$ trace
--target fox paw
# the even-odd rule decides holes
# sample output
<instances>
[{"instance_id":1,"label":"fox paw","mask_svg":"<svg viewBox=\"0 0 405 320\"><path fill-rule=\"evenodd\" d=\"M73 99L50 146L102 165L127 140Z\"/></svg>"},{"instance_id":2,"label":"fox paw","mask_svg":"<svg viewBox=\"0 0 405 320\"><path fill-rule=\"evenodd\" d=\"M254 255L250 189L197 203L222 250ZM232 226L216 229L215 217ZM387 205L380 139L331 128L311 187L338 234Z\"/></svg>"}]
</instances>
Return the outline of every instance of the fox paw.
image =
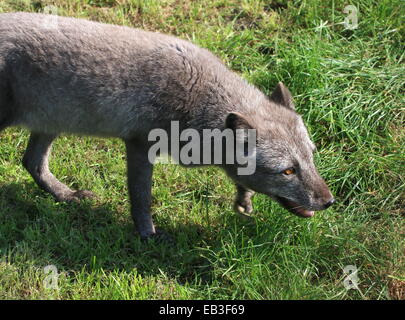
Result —
<instances>
[{"instance_id":1,"label":"fox paw","mask_svg":"<svg viewBox=\"0 0 405 320\"><path fill-rule=\"evenodd\" d=\"M82 199L89 198L93 198L96 196L95 195L92 191L84 190L78 190L76 191L72 191L71 193L62 195L61 196L57 196L57 201L62 202L74 202L79 203Z\"/></svg>"},{"instance_id":2,"label":"fox paw","mask_svg":"<svg viewBox=\"0 0 405 320\"><path fill-rule=\"evenodd\" d=\"M252 203L249 199L249 201L245 201L239 202L240 201L235 201L234 205L234 209L236 213L241 214L245 214L243 215L249 214L253 212L253 208Z\"/></svg>"},{"instance_id":3,"label":"fox paw","mask_svg":"<svg viewBox=\"0 0 405 320\"><path fill-rule=\"evenodd\" d=\"M144 236L141 236L141 241L146 242L153 241L160 244L165 244L170 246L174 246L176 242L174 238L170 234L163 230L156 228L155 233Z\"/></svg>"},{"instance_id":4,"label":"fox paw","mask_svg":"<svg viewBox=\"0 0 405 320\"><path fill-rule=\"evenodd\" d=\"M235 201L234 206L234 210L241 219L250 224L254 223L254 218L250 215L253 211L253 207L251 201L249 200L247 201L243 201L242 203L237 201Z\"/></svg>"}]
</instances>

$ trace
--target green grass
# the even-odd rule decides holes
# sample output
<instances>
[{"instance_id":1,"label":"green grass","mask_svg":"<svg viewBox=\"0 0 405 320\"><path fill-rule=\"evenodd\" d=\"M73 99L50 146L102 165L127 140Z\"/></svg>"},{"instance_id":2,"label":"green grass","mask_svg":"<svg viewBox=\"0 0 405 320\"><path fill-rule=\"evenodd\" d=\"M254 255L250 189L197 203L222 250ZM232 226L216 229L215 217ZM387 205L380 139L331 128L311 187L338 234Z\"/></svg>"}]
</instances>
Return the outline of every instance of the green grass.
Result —
<instances>
[{"instance_id":1,"label":"green grass","mask_svg":"<svg viewBox=\"0 0 405 320\"><path fill-rule=\"evenodd\" d=\"M39 189L20 164L29 133L21 129L6 129L0 136L0 299L340 299L405 299L404 222L404 27L400 20L405 16L404 3L399 0L361 0L352 2L359 6L359 25L357 30L345 30L343 26L345 1L263 1L233 0L187 1L95 0L55 1L3 0L0 4L0 12L18 11L41 11L47 5L57 5L59 14L171 33L194 42L213 51L233 69L268 94L280 79L290 88L319 151L316 159L319 169L339 201L336 205L310 219L301 219L291 215L263 195L254 198L255 213L253 224L246 223L232 213L234 187L222 172L214 168L185 169L170 165L156 165L153 187L153 209L155 222L176 237L176 245L172 247L156 243L143 244L135 233L129 213L129 204L126 187L124 146L119 140L78 137L61 137L55 143L51 166L55 175L70 186L90 189L97 193L98 199L76 204L59 204ZM360 290L346 290L343 285L345 265L357 265ZM59 273L59 290L46 289L42 283L45 278L44 267L50 264L57 266Z\"/></svg>"}]
</instances>

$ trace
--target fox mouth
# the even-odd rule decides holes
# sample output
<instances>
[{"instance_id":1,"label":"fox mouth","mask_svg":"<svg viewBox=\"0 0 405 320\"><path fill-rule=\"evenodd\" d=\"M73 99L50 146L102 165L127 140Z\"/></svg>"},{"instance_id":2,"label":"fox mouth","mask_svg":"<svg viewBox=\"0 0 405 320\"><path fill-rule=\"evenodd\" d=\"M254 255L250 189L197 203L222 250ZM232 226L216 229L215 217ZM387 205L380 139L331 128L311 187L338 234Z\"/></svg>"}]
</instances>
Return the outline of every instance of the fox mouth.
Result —
<instances>
[{"instance_id":1,"label":"fox mouth","mask_svg":"<svg viewBox=\"0 0 405 320\"><path fill-rule=\"evenodd\" d=\"M288 199L283 197L275 196L275 199L286 209L292 213L296 215L301 217L308 218L314 216L315 211L311 211L306 209L301 205Z\"/></svg>"}]
</instances>

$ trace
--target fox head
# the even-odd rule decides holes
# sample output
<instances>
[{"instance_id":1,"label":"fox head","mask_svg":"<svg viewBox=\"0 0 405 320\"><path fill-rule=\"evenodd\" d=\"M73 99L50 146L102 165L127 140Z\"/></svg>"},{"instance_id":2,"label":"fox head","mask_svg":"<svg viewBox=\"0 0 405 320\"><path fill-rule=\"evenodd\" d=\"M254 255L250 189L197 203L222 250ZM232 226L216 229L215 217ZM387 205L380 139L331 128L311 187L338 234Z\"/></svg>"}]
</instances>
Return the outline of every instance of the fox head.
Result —
<instances>
[{"instance_id":1,"label":"fox head","mask_svg":"<svg viewBox=\"0 0 405 320\"><path fill-rule=\"evenodd\" d=\"M252 174L242 175L238 174L235 166L228 166L224 169L237 183L247 188L267 195L278 202L289 211L301 217L312 217L315 211L326 209L335 202L334 198L325 182L318 172L314 164L313 155L316 149L314 144L311 140L301 117L295 110L290 91L280 82L276 87L269 99L263 99L260 104L267 104L263 107L253 108L245 114L234 112L228 114L226 120L226 127L233 130L242 129L256 129L255 159L256 163L256 169Z\"/></svg>"}]
</instances>

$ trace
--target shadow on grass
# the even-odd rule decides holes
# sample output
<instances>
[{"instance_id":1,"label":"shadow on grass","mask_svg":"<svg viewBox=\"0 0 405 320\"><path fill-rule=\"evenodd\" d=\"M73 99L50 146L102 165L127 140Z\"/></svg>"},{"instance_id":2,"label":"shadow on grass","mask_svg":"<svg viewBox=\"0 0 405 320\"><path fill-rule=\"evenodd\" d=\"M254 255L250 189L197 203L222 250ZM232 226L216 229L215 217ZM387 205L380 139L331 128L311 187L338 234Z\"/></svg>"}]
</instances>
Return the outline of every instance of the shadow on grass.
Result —
<instances>
[{"instance_id":1,"label":"shadow on grass","mask_svg":"<svg viewBox=\"0 0 405 320\"><path fill-rule=\"evenodd\" d=\"M212 280L211 266L205 255L204 247L218 248L221 244L215 231L194 223L178 224L171 224L167 228L163 225L160 226L176 238L176 244L170 245L154 241L142 242L136 233L129 212L117 212L116 206L109 204L98 205L95 201L86 200L80 203L56 203L51 196L42 192L33 184L10 184L0 186L0 261L7 261L22 266L29 264L41 268L50 264L56 265L58 270L70 273L99 271L108 272L118 271L133 272L135 268L137 273L143 276L152 276L164 274L177 279L180 283L194 281L197 277L203 284Z\"/></svg>"}]
</instances>

